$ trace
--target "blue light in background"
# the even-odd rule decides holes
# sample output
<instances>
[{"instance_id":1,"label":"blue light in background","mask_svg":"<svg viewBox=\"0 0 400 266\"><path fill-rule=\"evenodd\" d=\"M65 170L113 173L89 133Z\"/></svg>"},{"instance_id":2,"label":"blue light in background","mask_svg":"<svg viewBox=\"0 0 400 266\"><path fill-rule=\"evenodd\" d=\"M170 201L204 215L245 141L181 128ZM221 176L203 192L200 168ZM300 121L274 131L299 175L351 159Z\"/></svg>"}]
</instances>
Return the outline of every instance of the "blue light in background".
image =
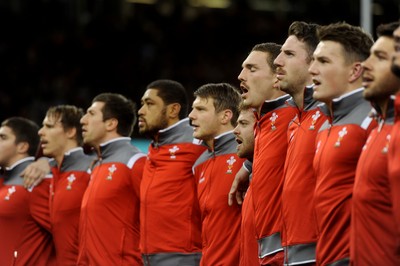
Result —
<instances>
[{"instance_id":1,"label":"blue light in background","mask_svg":"<svg viewBox=\"0 0 400 266\"><path fill-rule=\"evenodd\" d=\"M136 138L131 140L131 143L143 152L146 153L148 152L148 147L151 141L147 139L144 139Z\"/></svg>"}]
</instances>

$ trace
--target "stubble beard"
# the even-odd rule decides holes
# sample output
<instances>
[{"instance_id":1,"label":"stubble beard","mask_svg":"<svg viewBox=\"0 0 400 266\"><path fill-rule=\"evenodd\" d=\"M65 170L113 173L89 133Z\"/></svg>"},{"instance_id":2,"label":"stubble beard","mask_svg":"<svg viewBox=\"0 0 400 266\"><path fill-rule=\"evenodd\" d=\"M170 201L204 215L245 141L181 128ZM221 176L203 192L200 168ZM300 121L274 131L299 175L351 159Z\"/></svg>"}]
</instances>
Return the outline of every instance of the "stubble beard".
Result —
<instances>
[{"instance_id":1,"label":"stubble beard","mask_svg":"<svg viewBox=\"0 0 400 266\"><path fill-rule=\"evenodd\" d=\"M391 69L392 73L395 75L399 78L400 78L400 65L398 65L396 64L394 59L392 60Z\"/></svg>"},{"instance_id":2,"label":"stubble beard","mask_svg":"<svg viewBox=\"0 0 400 266\"><path fill-rule=\"evenodd\" d=\"M153 126L148 126L148 125L142 128L139 128L139 133L146 136L146 137L153 138L154 138L154 136L158 134L159 130L160 130L164 129L168 127L168 123L166 113L166 108L164 108L161 112L159 117L158 118L155 122Z\"/></svg>"}]
</instances>

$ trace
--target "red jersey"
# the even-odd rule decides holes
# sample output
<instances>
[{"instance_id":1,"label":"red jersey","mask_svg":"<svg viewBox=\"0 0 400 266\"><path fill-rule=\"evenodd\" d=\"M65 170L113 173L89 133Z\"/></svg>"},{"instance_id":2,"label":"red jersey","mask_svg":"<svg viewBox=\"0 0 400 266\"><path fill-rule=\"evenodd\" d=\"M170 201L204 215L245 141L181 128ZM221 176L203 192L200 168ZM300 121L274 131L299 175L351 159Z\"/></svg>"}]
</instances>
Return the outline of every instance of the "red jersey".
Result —
<instances>
[{"instance_id":1,"label":"red jersey","mask_svg":"<svg viewBox=\"0 0 400 266\"><path fill-rule=\"evenodd\" d=\"M80 241L79 248L78 265L142 265L142 260L139 249L139 211L140 201L139 196L140 184L145 158L144 154L130 144L130 138L121 137L100 145L99 159L93 168L89 184L83 196L79 231Z\"/></svg>"},{"instance_id":2,"label":"red jersey","mask_svg":"<svg viewBox=\"0 0 400 266\"><path fill-rule=\"evenodd\" d=\"M13 166L6 170L3 177L4 183L0 190L0 234L1 238L0 245L0 265L36 265L41 266L54 265L55 256L53 247L51 234L42 227L39 222L43 222L44 225L49 224L48 200L49 198L49 183L46 179L30 191L26 190L22 185L23 180L20 176L21 172L35 159L32 157L28 157L15 163Z\"/></svg>"},{"instance_id":3,"label":"red jersey","mask_svg":"<svg viewBox=\"0 0 400 266\"><path fill-rule=\"evenodd\" d=\"M351 257L352 265L391 265L395 266L400 265L400 240L393 213L391 193L391 188L389 183L387 167L387 155L389 146L390 134L393 125L394 117L392 101L386 114L379 114L380 125L372 131L363 148L358 162L353 193L353 206L351 222Z\"/></svg>"},{"instance_id":4,"label":"red jersey","mask_svg":"<svg viewBox=\"0 0 400 266\"><path fill-rule=\"evenodd\" d=\"M240 205L227 206L227 196L235 176L245 159L239 158L236 153L236 146L235 135L230 131L215 138L213 147L203 153L196 162L193 168L194 173L197 183L197 188L202 218L202 232L203 252L200 264L204 266L213 265L228 265L233 266L239 264L241 210Z\"/></svg>"},{"instance_id":5,"label":"red jersey","mask_svg":"<svg viewBox=\"0 0 400 266\"><path fill-rule=\"evenodd\" d=\"M284 164L287 150L287 132L289 123L295 116L296 112L296 108L287 106L286 101L291 96L285 95L277 99L270 101L266 101L263 105L261 111L261 117L256 114L257 121L255 127L255 144L253 166L253 177L251 183L255 216L254 214L256 233L259 245L259 254L260 264L283 264L283 249L281 243L282 220L281 213L281 201L282 193Z\"/></svg>"},{"instance_id":6,"label":"red jersey","mask_svg":"<svg viewBox=\"0 0 400 266\"><path fill-rule=\"evenodd\" d=\"M388 171L390 184L391 186L393 209L395 220L398 227L400 233L400 94L398 94L395 99L395 123L391 131L391 135L389 147L388 160Z\"/></svg>"},{"instance_id":7,"label":"red jersey","mask_svg":"<svg viewBox=\"0 0 400 266\"><path fill-rule=\"evenodd\" d=\"M253 266L259 264L258 253L258 244L256 236L255 226L254 221L254 206L252 198L252 190L250 185L247 191L244 199L242 205L242 215L241 228L240 251L240 261L239 266Z\"/></svg>"},{"instance_id":8,"label":"red jersey","mask_svg":"<svg viewBox=\"0 0 400 266\"><path fill-rule=\"evenodd\" d=\"M29 192L21 185L3 185L0 189L0 233L1 237L0 246L0 265L13 265L14 257L14 251L20 237L19 229L28 221L33 221L33 219L29 213L29 206L27 203L29 199Z\"/></svg>"},{"instance_id":9,"label":"red jersey","mask_svg":"<svg viewBox=\"0 0 400 266\"><path fill-rule=\"evenodd\" d=\"M331 263L348 263L350 254L350 229L351 203L354 180L357 163L363 146L369 134L376 124L368 115L371 109L371 105L362 96L362 89L361 88L332 101L332 114L330 114L327 106L323 105L321 108L328 117L330 124L327 122L322 126L316 140L317 146L313 165L317 177L315 193L315 201L317 221L318 228L320 233L317 245L317 265L327 265Z\"/></svg>"},{"instance_id":10,"label":"red jersey","mask_svg":"<svg viewBox=\"0 0 400 266\"><path fill-rule=\"evenodd\" d=\"M78 232L82 198L88 184L90 175L88 171L91 163L94 158L84 154L82 148L76 148L66 153L60 166L55 165L52 169L53 177L52 181L50 207L52 230L53 238L56 250L57 261L58 265L75 265L77 261L79 248L78 249L79 239Z\"/></svg>"},{"instance_id":11,"label":"red jersey","mask_svg":"<svg viewBox=\"0 0 400 266\"><path fill-rule=\"evenodd\" d=\"M320 128L326 120L325 115L321 112L317 106L320 103L312 99L313 87L306 87L304 93L304 100L302 108L298 108L292 99L287 102L291 106L296 107L297 114L289 126L288 133L288 147L284 170L284 182L282 192L282 214L283 224L282 245L285 250L285 263L292 265L304 264L315 262L315 250L318 234L315 217L314 198L314 194L316 178L313 170L313 162L315 151L315 139Z\"/></svg>"},{"instance_id":12,"label":"red jersey","mask_svg":"<svg viewBox=\"0 0 400 266\"><path fill-rule=\"evenodd\" d=\"M159 131L156 137L150 145L141 183L141 206L140 210L141 218L141 251L144 255L145 260L151 265L180 264L184 260L199 260L201 255L201 217L197 197L195 181L192 170L193 164L206 149L205 145L199 145L199 141L193 138L193 129L190 125L188 119L184 119L168 128Z\"/></svg>"},{"instance_id":13,"label":"red jersey","mask_svg":"<svg viewBox=\"0 0 400 266\"><path fill-rule=\"evenodd\" d=\"M31 193L29 204L30 208L30 212L32 216L36 221L39 225L49 232L52 232L52 227L50 219L49 203L50 195L50 190L51 184L53 180L53 176L49 173L42 181L39 185L36 186L31 189L28 189Z\"/></svg>"}]
</instances>

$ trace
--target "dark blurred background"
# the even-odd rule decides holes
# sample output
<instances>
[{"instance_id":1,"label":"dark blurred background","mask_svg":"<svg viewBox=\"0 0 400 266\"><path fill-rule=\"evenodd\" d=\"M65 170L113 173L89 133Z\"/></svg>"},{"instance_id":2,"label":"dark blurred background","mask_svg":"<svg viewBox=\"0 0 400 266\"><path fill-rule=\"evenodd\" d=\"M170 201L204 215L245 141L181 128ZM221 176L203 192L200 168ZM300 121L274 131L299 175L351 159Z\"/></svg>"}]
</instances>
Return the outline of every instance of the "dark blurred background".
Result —
<instances>
[{"instance_id":1,"label":"dark blurred background","mask_svg":"<svg viewBox=\"0 0 400 266\"><path fill-rule=\"evenodd\" d=\"M288 27L293 20L301 20L323 24L340 21L344 21L360 26L360 0L7 0L0 0L0 91L1 121L10 116L21 115L34 120L40 124L49 106L59 104L73 104L86 109L95 95L101 92L118 92L138 102L147 84L155 79L166 78L178 80L191 92L201 85L210 82L227 82L238 86L237 76L241 69L241 64L254 44L269 41L282 43L286 37ZM378 24L399 20L400 0L372 0L373 31Z\"/></svg>"}]
</instances>

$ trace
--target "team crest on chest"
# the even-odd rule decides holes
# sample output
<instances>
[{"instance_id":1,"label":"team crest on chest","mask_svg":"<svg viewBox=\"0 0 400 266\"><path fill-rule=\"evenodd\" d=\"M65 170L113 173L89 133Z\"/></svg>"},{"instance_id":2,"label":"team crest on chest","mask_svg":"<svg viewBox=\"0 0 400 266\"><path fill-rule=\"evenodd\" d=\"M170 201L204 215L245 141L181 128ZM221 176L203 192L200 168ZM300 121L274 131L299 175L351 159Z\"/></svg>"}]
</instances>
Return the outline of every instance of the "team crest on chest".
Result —
<instances>
[{"instance_id":1,"label":"team crest on chest","mask_svg":"<svg viewBox=\"0 0 400 266\"><path fill-rule=\"evenodd\" d=\"M278 116L274 111L271 117L270 116L271 125L271 129L272 131L276 130L276 128L275 124L278 117Z\"/></svg>"},{"instance_id":2,"label":"team crest on chest","mask_svg":"<svg viewBox=\"0 0 400 266\"><path fill-rule=\"evenodd\" d=\"M117 169L115 165L113 163L112 166L107 169L109 170L106 180L112 180L112 176Z\"/></svg>"},{"instance_id":3,"label":"team crest on chest","mask_svg":"<svg viewBox=\"0 0 400 266\"><path fill-rule=\"evenodd\" d=\"M312 115L312 119L311 124L309 128L309 130L313 130L315 129L315 125L318 119L321 115L320 111L317 111L316 113Z\"/></svg>"},{"instance_id":4,"label":"team crest on chest","mask_svg":"<svg viewBox=\"0 0 400 266\"><path fill-rule=\"evenodd\" d=\"M8 201L9 200L10 200L11 195L16 192L16 190L15 186L11 186L13 187L8 188L8 192L4 199Z\"/></svg>"},{"instance_id":5,"label":"team crest on chest","mask_svg":"<svg viewBox=\"0 0 400 266\"><path fill-rule=\"evenodd\" d=\"M389 147L390 140L391 136L389 133L386 138L386 141L385 146L382 150L381 152L384 154L387 154Z\"/></svg>"},{"instance_id":6,"label":"team crest on chest","mask_svg":"<svg viewBox=\"0 0 400 266\"><path fill-rule=\"evenodd\" d=\"M335 147L340 147L341 143L341 142L343 139L346 134L347 136L348 130L347 132L347 127L343 127L341 131L338 132L339 137L338 138L336 142L335 143Z\"/></svg>"},{"instance_id":7,"label":"team crest on chest","mask_svg":"<svg viewBox=\"0 0 400 266\"><path fill-rule=\"evenodd\" d=\"M170 158L173 159L177 158L176 157L176 153L179 149L175 144L173 147L169 149L170 154Z\"/></svg>"},{"instance_id":8,"label":"team crest on chest","mask_svg":"<svg viewBox=\"0 0 400 266\"><path fill-rule=\"evenodd\" d=\"M68 183L66 188L67 190L71 190L72 188L72 184L76 179L75 175L74 174L70 174L72 175L68 176L67 181L68 179Z\"/></svg>"},{"instance_id":9,"label":"team crest on chest","mask_svg":"<svg viewBox=\"0 0 400 266\"><path fill-rule=\"evenodd\" d=\"M233 166L236 161L236 160L233 155L232 157L231 155L230 160L229 158L226 162L228 163L228 168L226 173L228 174L232 174L232 170Z\"/></svg>"}]
</instances>

